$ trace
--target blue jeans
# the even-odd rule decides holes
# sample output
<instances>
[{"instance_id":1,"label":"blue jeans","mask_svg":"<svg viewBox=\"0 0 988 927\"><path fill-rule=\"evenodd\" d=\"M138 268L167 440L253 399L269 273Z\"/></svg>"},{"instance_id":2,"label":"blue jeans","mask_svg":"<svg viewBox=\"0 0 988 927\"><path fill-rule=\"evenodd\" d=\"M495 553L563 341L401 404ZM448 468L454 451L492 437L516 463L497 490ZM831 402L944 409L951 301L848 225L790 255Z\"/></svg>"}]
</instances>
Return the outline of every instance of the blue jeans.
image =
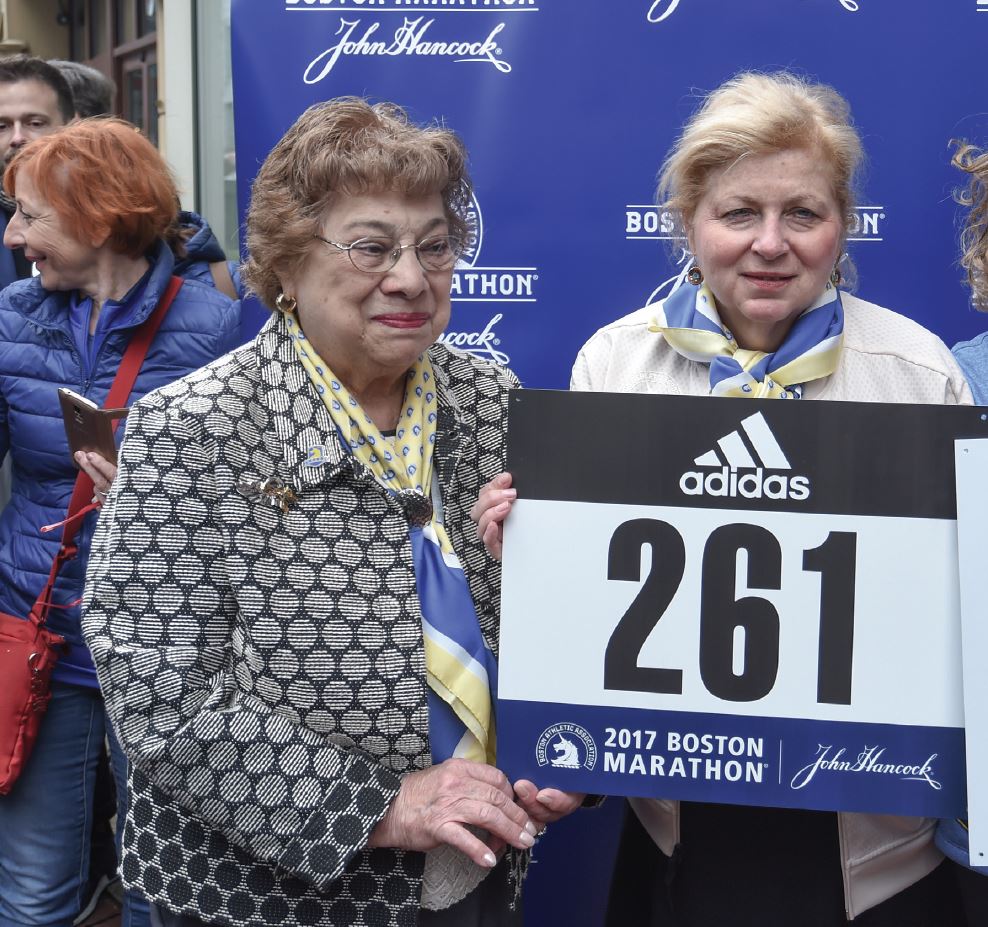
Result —
<instances>
[{"instance_id":1,"label":"blue jeans","mask_svg":"<svg viewBox=\"0 0 988 927\"><path fill-rule=\"evenodd\" d=\"M127 804L126 761L106 719L99 690L59 683L52 684L52 699L28 764L9 795L0 797L0 927L69 927L86 899L96 766L103 738L109 735L111 763L117 785L118 847ZM127 892L122 915L122 927L146 927L150 924L148 901Z\"/></svg>"}]
</instances>

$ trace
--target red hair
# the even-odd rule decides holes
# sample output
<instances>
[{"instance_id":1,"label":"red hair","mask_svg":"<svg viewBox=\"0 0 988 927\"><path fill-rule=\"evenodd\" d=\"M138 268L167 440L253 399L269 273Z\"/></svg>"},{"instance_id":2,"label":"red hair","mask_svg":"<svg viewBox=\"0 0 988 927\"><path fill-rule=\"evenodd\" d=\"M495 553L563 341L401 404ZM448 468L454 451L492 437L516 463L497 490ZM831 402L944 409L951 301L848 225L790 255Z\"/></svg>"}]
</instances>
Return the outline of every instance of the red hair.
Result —
<instances>
[{"instance_id":1,"label":"red hair","mask_svg":"<svg viewBox=\"0 0 988 927\"><path fill-rule=\"evenodd\" d=\"M141 256L176 223L178 208L177 190L170 170L158 151L133 125L117 118L89 118L28 143L12 160L3 175L3 186L10 196L15 195L18 173L25 170L41 195L58 214L70 234L95 246L102 240L112 251L134 257Z\"/></svg>"}]
</instances>

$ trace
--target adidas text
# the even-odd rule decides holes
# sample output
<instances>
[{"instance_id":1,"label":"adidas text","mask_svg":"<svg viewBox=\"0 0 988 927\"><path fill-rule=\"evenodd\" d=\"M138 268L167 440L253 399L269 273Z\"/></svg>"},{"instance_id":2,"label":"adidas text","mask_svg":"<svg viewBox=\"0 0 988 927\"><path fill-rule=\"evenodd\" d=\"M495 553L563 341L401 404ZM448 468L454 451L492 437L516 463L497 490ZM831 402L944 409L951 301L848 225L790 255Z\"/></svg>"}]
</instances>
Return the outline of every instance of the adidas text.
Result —
<instances>
[{"instance_id":1,"label":"adidas text","mask_svg":"<svg viewBox=\"0 0 988 927\"><path fill-rule=\"evenodd\" d=\"M810 496L810 482L807 476L790 476L774 473L766 475L761 467L740 474L735 469L724 466L718 470L703 472L695 470L683 472L678 485L684 494L692 496L742 497L751 499L766 498L776 500L804 501Z\"/></svg>"}]
</instances>

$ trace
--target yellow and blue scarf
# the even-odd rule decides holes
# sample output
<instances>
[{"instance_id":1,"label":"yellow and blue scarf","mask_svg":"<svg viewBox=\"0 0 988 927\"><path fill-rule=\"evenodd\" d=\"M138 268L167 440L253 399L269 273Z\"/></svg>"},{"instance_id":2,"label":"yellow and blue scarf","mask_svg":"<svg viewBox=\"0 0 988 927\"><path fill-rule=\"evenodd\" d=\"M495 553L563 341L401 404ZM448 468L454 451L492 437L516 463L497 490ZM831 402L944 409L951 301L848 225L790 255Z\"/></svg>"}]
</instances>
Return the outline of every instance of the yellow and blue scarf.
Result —
<instances>
[{"instance_id":1,"label":"yellow and blue scarf","mask_svg":"<svg viewBox=\"0 0 988 927\"><path fill-rule=\"evenodd\" d=\"M423 526L410 525L414 569L423 616L423 629L428 689L430 745L434 764L454 756L494 764L495 738L493 699L497 683L496 662L482 635L467 580L434 505L429 522ZM416 492L425 500L439 494L434 475L434 452L438 414L434 372L427 354L421 355L408 373L402 414L392 443L379 430L308 342L295 316L285 317L297 354L329 412L345 448L370 471L378 482L391 492Z\"/></svg>"},{"instance_id":2,"label":"yellow and blue scarf","mask_svg":"<svg viewBox=\"0 0 988 927\"><path fill-rule=\"evenodd\" d=\"M681 285L659 305L649 330L662 334L671 347L689 359L709 364L711 395L762 398L797 399L801 397L804 382L829 376L836 370L843 340L844 314L838 289L828 282L822 295L797 318L781 346L773 353L742 349L719 317L714 296L706 284L697 287Z\"/></svg>"}]
</instances>

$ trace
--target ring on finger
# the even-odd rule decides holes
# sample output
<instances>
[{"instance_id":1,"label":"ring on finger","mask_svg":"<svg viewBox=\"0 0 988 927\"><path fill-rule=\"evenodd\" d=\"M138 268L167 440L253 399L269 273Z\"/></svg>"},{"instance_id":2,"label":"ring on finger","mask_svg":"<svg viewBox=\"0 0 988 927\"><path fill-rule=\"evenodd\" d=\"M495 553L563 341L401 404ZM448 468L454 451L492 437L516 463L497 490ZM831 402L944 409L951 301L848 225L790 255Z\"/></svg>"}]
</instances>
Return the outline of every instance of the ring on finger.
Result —
<instances>
[{"instance_id":1,"label":"ring on finger","mask_svg":"<svg viewBox=\"0 0 988 927\"><path fill-rule=\"evenodd\" d=\"M97 488L94 491L95 500L101 502L105 502L108 497L108 492Z\"/></svg>"}]
</instances>

